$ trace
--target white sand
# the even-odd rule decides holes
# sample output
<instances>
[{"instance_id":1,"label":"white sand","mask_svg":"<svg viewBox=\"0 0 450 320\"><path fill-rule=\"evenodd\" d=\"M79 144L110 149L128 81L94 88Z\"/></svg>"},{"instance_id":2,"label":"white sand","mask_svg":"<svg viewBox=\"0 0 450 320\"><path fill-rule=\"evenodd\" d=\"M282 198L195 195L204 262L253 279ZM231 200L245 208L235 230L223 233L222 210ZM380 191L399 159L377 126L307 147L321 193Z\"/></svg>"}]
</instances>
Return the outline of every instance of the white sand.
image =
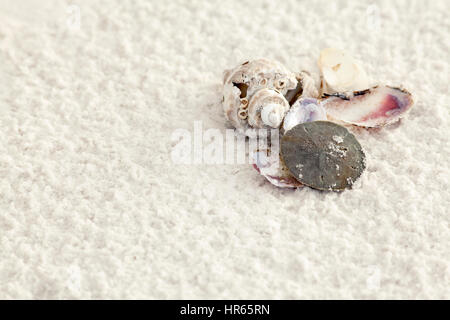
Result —
<instances>
[{"instance_id":1,"label":"white sand","mask_svg":"<svg viewBox=\"0 0 450 320\"><path fill-rule=\"evenodd\" d=\"M69 7L70 1L0 1L0 298L431 298L450 298L450 175L449 22L450 1L376 1L375 7L361 1L155 1L73 1L78 7ZM370 76L381 81L402 84L416 94L418 102L407 118L397 125L377 131L357 133L368 157L368 168L353 190L341 194L317 192L308 188L292 191L274 188L248 165L173 165L170 160L171 134L177 127L192 130L194 121L201 120L204 128L226 129L221 104L222 71L249 58L264 57L278 60L293 70L305 69L316 72L315 62L322 47L344 47L363 61Z\"/></svg>"}]
</instances>

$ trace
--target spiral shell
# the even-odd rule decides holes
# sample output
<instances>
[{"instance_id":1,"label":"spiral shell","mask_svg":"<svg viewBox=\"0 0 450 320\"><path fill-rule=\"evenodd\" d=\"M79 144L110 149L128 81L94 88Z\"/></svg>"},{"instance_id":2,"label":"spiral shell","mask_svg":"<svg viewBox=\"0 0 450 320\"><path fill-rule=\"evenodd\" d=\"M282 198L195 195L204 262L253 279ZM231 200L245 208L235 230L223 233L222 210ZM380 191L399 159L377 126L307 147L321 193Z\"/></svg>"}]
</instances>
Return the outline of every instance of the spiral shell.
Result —
<instances>
[{"instance_id":1,"label":"spiral shell","mask_svg":"<svg viewBox=\"0 0 450 320\"><path fill-rule=\"evenodd\" d=\"M277 62L264 59L256 59L258 60L248 61L233 69L224 72L223 99L223 105L225 116L236 129L245 129L249 127L261 128L264 127L273 127L278 122L278 127L282 121L277 121L277 115L284 116L286 111L285 108L289 109L289 104L283 96L289 91L296 88L298 82L295 74L291 72L281 64ZM267 124L262 120L261 115L263 108L259 108L260 99L263 95L267 98L267 91L259 92L266 89L271 91L271 98L266 101L272 101L272 106L264 110L263 117ZM280 103L280 107L275 107L275 103ZM258 99L253 99L255 95Z\"/></svg>"},{"instance_id":2,"label":"spiral shell","mask_svg":"<svg viewBox=\"0 0 450 320\"><path fill-rule=\"evenodd\" d=\"M261 89L253 95L249 103L248 110L248 124L254 128L261 128L265 127L278 128L280 125L286 113L290 108L289 104L282 94L275 90L269 89Z\"/></svg>"}]
</instances>

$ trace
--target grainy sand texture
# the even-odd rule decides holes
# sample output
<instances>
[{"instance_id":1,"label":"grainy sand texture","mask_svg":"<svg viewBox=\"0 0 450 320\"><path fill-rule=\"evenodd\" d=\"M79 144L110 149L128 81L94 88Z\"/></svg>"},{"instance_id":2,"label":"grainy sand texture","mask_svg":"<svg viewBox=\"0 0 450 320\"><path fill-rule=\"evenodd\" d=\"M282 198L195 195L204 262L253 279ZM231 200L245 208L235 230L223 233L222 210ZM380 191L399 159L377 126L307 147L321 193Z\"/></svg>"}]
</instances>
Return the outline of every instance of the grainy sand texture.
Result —
<instances>
[{"instance_id":1,"label":"grainy sand texture","mask_svg":"<svg viewBox=\"0 0 450 320\"><path fill-rule=\"evenodd\" d=\"M450 298L450 142L449 56L450 2L446 0L424 1L183 1L130 0L14 1L0 0L0 299L117 299L121 298L170 299L233 299L404 298ZM247 164L210 165L206 164L181 165L171 162L172 134L178 128L194 131L194 121L201 121L203 129L216 128L224 134L227 127L222 108L222 71L246 60L262 57L277 60L292 70L307 70L318 75L317 61L320 51L328 46L345 49L362 62L368 74L381 83L406 86L418 100L409 114L398 124L378 130L360 130L356 135L367 155L367 168L352 190L341 193L320 192L307 188L292 190L275 188Z\"/></svg>"}]
</instances>

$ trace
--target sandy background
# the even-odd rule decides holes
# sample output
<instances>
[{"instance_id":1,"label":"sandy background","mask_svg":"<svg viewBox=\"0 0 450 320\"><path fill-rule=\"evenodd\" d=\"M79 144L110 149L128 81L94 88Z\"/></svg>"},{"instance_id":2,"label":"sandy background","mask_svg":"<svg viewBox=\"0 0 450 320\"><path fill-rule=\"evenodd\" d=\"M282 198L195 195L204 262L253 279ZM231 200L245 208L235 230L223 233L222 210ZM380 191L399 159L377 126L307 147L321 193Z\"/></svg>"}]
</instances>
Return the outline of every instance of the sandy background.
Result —
<instances>
[{"instance_id":1,"label":"sandy background","mask_svg":"<svg viewBox=\"0 0 450 320\"><path fill-rule=\"evenodd\" d=\"M212 1L0 1L0 298L204 298L450 298L450 176L449 51L450 1ZM306 69L316 73L315 62L322 47L344 47L362 61L373 78L407 87L419 100L407 118L398 125L382 130L357 134L368 158L368 168L353 190L339 194L318 192L307 188L295 191L276 189L248 165L174 165L170 159L172 132L179 127L192 131L194 121L202 121L204 128L226 129L221 104L222 71L249 58L264 57L278 60L293 70Z\"/></svg>"}]
</instances>

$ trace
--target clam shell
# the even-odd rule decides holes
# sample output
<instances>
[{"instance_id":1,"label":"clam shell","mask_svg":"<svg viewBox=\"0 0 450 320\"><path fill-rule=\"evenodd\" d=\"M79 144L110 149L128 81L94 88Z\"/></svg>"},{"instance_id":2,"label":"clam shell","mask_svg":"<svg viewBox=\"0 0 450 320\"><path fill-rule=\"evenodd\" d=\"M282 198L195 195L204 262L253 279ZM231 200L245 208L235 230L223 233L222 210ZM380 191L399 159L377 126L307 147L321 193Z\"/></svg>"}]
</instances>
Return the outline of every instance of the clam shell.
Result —
<instances>
[{"instance_id":1,"label":"clam shell","mask_svg":"<svg viewBox=\"0 0 450 320\"><path fill-rule=\"evenodd\" d=\"M370 86L368 77L365 71L359 62L358 62L348 53L346 51L334 48L326 48L321 51L318 63L322 78L322 93L329 93L364 90Z\"/></svg>"},{"instance_id":2,"label":"clam shell","mask_svg":"<svg viewBox=\"0 0 450 320\"><path fill-rule=\"evenodd\" d=\"M325 98L321 103L330 118L338 120L347 123L367 127L378 127L390 124L397 121L409 111L413 104L413 97L409 92L403 89L387 86L379 86L349 94L334 94Z\"/></svg>"},{"instance_id":3,"label":"clam shell","mask_svg":"<svg viewBox=\"0 0 450 320\"><path fill-rule=\"evenodd\" d=\"M270 149L259 149L252 153L252 155L254 162L253 167L264 177L272 184L278 187L283 188L293 188L302 187L303 185L293 177L279 156L277 155L278 159L270 156Z\"/></svg>"},{"instance_id":4,"label":"clam shell","mask_svg":"<svg viewBox=\"0 0 450 320\"><path fill-rule=\"evenodd\" d=\"M299 98L289 110L285 116L282 128L285 132L289 130L298 124L307 122L323 120L327 120L326 111L317 99L311 98Z\"/></svg>"},{"instance_id":5,"label":"clam shell","mask_svg":"<svg viewBox=\"0 0 450 320\"><path fill-rule=\"evenodd\" d=\"M346 128L331 122L325 121L316 121L299 124L287 132L281 139L281 157L292 175L301 183L316 189L325 190L341 191L352 186L355 181L359 178L365 168L365 155L359 143L354 136Z\"/></svg>"}]
</instances>

